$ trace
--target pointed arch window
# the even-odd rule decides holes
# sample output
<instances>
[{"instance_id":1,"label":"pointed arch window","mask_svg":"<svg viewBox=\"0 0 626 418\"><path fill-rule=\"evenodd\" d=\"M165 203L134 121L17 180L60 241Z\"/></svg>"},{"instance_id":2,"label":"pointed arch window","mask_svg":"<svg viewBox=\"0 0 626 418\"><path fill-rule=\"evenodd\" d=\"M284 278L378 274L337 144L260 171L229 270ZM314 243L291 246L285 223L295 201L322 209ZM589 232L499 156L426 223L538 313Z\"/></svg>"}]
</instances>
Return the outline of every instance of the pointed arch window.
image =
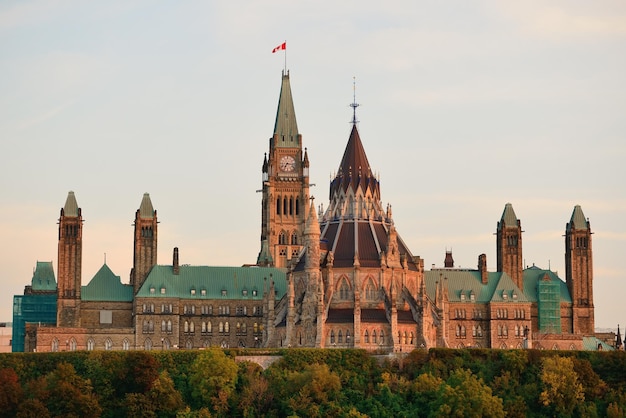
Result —
<instances>
[{"instance_id":1,"label":"pointed arch window","mask_svg":"<svg viewBox=\"0 0 626 418\"><path fill-rule=\"evenodd\" d=\"M51 346L51 351L54 352L58 352L59 350L59 340L56 338L55 337L52 341Z\"/></svg>"},{"instance_id":2,"label":"pointed arch window","mask_svg":"<svg viewBox=\"0 0 626 418\"><path fill-rule=\"evenodd\" d=\"M89 338L87 342L87 350L92 352L95 346L95 340L94 342L93 338Z\"/></svg>"},{"instance_id":3,"label":"pointed arch window","mask_svg":"<svg viewBox=\"0 0 626 418\"><path fill-rule=\"evenodd\" d=\"M330 342L331 344L335 344L335 334L334 330L331 330L330 335Z\"/></svg>"},{"instance_id":4,"label":"pointed arch window","mask_svg":"<svg viewBox=\"0 0 626 418\"><path fill-rule=\"evenodd\" d=\"M69 342L69 347L70 351L76 351L77 349L77 344L76 339L72 337Z\"/></svg>"},{"instance_id":5,"label":"pointed arch window","mask_svg":"<svg viewBox=\"0 0 626 418\"><path fill-rule=\"evenodd\" d=\"M109 338L108 337L105 341L105 350L109 351L112 350L113 346L112 340Z\"/></svg>"},{"instance_id":6,"label":"pointed arch window","mask_svg":"<svg viewBox=\"0 0 626 418\"><path fill-rule=\"evenodd\" d=\"M384 344L384 334L383 330L380 330L380 343L381 345Z\"/></svg>"},{"instance_id":7,"label":"pointed arch window","mask_svg":"<svg viewBox=\"0 0 626 418\"><path fill-rule=\"evenodd\" d=\"M339 344L343 343L343 335L341 330L339 330L338 333L337 339Z\"/></svg>"},{"instance_id":8,"label":"pointed arch window","mask_svg":"<svg viewBox=\"0 0 626 418\"><path fill-rule=\"evenodd\" d=\"M296 232L294 231L291 236L291 245L298 245L298 238Z\"/></svg>"},{"instance_id":9,"label":"pointed arch window","mask_svg":"<svg viewBox=\"0 0 626 418\"><path fill-rule=\"evenodd\" d=\"M377 333L375 329L372 333L372 343L377 343Z\"/></svg>"},{"instance_id":10,"label":"pointed arch window","mask_svg":"<svg viewBox=\"0 0 626 418\"><path fill-rule=\"evenodd\" d=\"M369 343L370 342L369 339L369 335L368 330L365 330L364 337L364 341L365 343Z\"/></svg>"},{"instance_id":11,"label":"pointed arch window","mask_svg":"<svg viewBox=\"0 0 626 418\"><path fill-rule=\"evenodd\" d=\"M276 203L276 214L279 215L281 214L281 201L280 197L278 197Z\"/></svg>"},{"instance_id":12,"label":"pointed arch window","mask_svg":"<svg viewBox=\"0 0 626 418\"><path fill-rule=\"evenodd\" d=\"M127 351L130 349L130 344L129 340L125 338L122 343L122 350Z\"/></svg>"},{"instance_id":13,"label":"pointed arch window","mask_svg":"<svg viewBox=\"0 0 626 418\"><path fill-rule=\"evenodd\" d=\"M285 245L287 244L287 240L286 235L284 231L281 231L279 235L279 245Z\"/></svg>"},{"instance_id":14,"label":"pointed arch window","mask_svg":"<svg viewBox=\"0 0 626 418\"><path fill-rule=\"evenodd\" d=\"M208 333L212 333L212 322L210 321L208 321L207 326L207 331Z\"/></svg>"}]
</instances>

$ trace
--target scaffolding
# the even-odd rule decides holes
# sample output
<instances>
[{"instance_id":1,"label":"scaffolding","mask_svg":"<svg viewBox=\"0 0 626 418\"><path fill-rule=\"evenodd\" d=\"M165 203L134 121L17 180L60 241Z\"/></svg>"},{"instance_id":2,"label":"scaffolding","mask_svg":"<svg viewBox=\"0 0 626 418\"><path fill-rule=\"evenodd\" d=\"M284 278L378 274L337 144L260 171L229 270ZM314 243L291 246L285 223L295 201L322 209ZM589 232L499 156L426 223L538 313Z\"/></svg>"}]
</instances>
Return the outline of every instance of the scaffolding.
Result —
<instances>
[{"instance_id":1,"label":"scaffolding","mask_svg":"<svg viewBox=\"0 0 626 418\"><path fill-rule=\"evenodd\" d=\"M560 298L560 285L558 281L546 279L538 281L538 316L539 332L544 333L561 334Z\"/></svg>"},{"instance_id":2,"label":"scaffolding","mask_svg":"<svg viewBox=\"0 0 626 418\"><path fill-rule=\"evenodd\" d=\"M47 324L55 324L57 311L57 297L56 293L49 293L45 294L14 295L13 308L12 352L24 352L25 346L25 332L27 323Z\"/></svg>"}]
</instances>

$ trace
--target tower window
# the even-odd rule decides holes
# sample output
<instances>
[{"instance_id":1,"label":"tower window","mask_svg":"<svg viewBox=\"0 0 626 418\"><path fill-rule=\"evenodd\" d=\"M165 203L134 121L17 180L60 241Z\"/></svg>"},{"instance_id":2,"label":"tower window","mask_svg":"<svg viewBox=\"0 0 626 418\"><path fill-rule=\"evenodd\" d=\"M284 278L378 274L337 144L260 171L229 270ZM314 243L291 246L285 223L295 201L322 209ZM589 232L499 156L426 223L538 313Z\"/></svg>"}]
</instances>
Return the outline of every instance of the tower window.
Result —
<instances>
[{"instance_id":1,"label":"tower window","mask_svg":"<svg viewBox=\"0 0 626 418\"><path fill-rule=\"evenodd\" d=\"M281 214L281 200L279 197L276 202L276 214L279 215Z\"/></svg>"}]
</instances>

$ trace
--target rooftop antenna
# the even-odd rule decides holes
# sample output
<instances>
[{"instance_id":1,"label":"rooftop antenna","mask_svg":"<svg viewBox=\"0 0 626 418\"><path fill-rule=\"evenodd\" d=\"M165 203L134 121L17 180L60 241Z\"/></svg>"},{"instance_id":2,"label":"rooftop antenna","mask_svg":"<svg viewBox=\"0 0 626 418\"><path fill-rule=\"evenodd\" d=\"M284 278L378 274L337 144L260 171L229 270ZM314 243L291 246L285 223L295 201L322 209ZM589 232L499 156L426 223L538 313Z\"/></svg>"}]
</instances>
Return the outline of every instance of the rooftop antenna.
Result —
<instances>
[{"instance_id":1,"label":"rooftop antenna","mask_svg":"<svg viewBox=\"0 0 626 418\"><path fill-rule=\"evenodd\" d=\"M349 104L351 105L349 106L353 108L353 117L351 122L353 126L357 124L358 122L357 118L356 117L356 109L359 105L356 101L356 84L355 77L353 77L353 103Z\"/></svg>"}]
</instances>

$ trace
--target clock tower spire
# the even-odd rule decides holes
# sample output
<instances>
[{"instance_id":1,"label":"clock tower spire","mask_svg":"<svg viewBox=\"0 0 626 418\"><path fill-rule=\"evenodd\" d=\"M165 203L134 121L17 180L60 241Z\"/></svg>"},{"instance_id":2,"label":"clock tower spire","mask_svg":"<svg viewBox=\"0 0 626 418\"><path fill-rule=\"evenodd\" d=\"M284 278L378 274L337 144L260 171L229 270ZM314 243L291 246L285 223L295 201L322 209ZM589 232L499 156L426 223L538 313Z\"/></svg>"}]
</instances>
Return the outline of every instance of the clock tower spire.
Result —
<instances>
[{"instance_id":1,"label":"clock tower spire","mask_svg":"<svg viewBox=\"0 0 626 418\"><path fill-rule=\"evenodd\" d=\"M302 137L298 130L290 84L289 72L283 72L281 88L273 134L269 141L269 151L264 158L262 168L262 208L261 247L256 264L263 266L288 267L290 260L296 258L303 246L303 234L308 211L309 187L309 166L308 155L302 148Z\"/></svg>"}]
</instances>

